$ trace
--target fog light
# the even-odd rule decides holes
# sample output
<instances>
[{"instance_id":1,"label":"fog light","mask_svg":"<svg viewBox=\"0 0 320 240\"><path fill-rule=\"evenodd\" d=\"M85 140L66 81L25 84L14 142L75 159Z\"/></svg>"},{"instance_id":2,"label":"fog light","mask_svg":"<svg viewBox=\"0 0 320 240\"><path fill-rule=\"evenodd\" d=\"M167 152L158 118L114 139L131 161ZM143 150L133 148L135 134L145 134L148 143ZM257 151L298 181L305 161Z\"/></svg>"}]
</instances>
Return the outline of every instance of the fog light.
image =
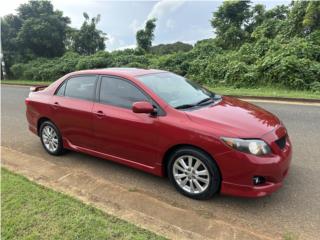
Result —
<instances>
[{"instance_id":1,"label":"fog light","mask_svg":"<svg viewBox=\"0 0 320 240\"><path fill-rule=\"evenodd\" d=\"M262 176L254 176L253 179L253 184L255 185L259 185L265 183L265 178Z\"/></svg>"}]
</instances>

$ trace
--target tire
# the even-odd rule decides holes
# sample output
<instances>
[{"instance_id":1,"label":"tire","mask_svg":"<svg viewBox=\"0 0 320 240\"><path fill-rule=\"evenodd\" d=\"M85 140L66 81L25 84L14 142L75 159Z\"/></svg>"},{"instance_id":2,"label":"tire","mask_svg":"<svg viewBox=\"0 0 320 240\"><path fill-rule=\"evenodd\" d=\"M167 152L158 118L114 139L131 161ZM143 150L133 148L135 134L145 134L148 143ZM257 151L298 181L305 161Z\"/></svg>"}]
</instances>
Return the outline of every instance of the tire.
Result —
<instances>
[{"instance_id":1,"label":"tire","mask_svg":"<svg viewBox=\"0 0 320 240\"><path fill-rule=\"evenodd\" d=\"M206 153L196 148L190 147L185 147L177 150L169 156L169 159L167 167L167 171L169 178L171 182L179 192L186 196L194 199L203 200L211 198L220 190L221 181L221 177L220 172L217 165L213 159ZM191 162L188 161L191 157ZM185 164L183 166L182 160Z\"/></svg>"},{"instance_id":2,"label":"tire","mask_svg":"<svg viewBox=\"0 0 320 240\"><path fill-rule=\"evenodd\" d=\"M49 154L57 156L63 154L65 151L63 147L63 143L61 135L59 129L50 121L44 121L40 126L39 137L40 135L41 142L44 148Z\"/></svg>"}]
</instances>

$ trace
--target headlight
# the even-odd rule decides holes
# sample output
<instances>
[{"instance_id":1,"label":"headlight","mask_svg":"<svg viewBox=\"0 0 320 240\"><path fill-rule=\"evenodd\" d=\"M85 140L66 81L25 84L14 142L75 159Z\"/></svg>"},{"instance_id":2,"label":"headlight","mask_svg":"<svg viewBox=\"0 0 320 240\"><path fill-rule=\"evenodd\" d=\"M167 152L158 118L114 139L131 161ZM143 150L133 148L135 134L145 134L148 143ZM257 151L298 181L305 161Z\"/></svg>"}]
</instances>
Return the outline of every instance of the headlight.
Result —
<instances>
[{"instance_id":1,"label":"headlight","mask_svg":"<svg viewBox=\"0 0 320 240\"><path fill-rule=\"evenodd\" d=\"M223 142L232 148L237 150L255 155L265 155L270 153L271 152L270 148L267 143L262 140L254 139L245 139L231 138L223 137L221 138Z\"/></svg>"}]
</instances>

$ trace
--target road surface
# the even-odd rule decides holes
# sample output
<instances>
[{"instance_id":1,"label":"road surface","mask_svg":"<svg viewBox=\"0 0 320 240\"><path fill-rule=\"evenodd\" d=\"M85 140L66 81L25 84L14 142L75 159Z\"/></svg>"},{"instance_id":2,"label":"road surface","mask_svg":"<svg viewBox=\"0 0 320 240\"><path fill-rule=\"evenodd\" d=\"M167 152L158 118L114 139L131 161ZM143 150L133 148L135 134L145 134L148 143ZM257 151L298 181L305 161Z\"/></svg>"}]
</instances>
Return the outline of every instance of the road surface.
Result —
<instances>
[{"instance_id":1,"label":"road surface","mask_svg":"<svg viewBox=\"0 0 320 240\"><path fill-rule=\"evenodd\" d=\"M87 172L130 189L138 189L151 196L180 208L188 208L206 217L222 219L227 222L261 232L271 236L292 236L296 239L319 239L320 229L320 106L267 103L254 103L276 114L283 121L287 128L294 148L292 164L287 178L282 189L270 196L257 199L251 199L223 196L219 196L207 201L196 201L185 197L176 192L167 179L154 176L107 161L78 153L70 152L62 157L49 156L42 147L38 138L27 130L24 99L28 94L29 89L25 87L2 85L1 92L1 145L28 154L44 158L48 161L55 162L62 166L67 166Z\"/></svg>"}]
</instances>

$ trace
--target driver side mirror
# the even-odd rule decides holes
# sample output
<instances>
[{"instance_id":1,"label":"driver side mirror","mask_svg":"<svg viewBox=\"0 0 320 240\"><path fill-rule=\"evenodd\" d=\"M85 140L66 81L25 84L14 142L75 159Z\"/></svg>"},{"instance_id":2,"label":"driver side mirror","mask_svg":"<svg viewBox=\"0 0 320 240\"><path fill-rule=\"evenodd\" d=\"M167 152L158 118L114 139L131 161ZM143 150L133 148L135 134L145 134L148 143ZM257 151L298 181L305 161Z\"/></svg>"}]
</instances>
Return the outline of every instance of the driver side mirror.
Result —
<instances>
[{"instance_id":1,"label":"driver side mirror","mask_svg":"<svg viewBox=\"0 0 320 240\"><path fill-rule=\"evenodd\" d=\"M135 113L144 113L151 114L155 113L155 110L152 104L148 102L144 101L140 101L142 102L137 102L133 103L132 107L132 111Z\"/></svg>"}]
</instances>

